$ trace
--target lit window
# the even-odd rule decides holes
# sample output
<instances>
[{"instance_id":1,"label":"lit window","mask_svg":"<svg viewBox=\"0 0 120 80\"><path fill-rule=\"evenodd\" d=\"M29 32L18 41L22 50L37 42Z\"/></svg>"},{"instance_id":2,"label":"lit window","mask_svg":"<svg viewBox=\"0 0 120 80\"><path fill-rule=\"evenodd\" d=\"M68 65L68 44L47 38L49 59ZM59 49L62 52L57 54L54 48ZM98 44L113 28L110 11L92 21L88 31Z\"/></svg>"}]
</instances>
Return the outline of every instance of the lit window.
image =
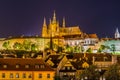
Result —
<instances>
[{"instance_id":1,"label":"lit window","mask_svg":"<svg viewBox=\"0 0 120 80\"><path fill-rule=\"evenodd\" d=\"M42 78L42 74L39 74L39 78Z\"/></svg>"},{"instance_id":2,"label":"lit window","mask_svg":"<svg viewBox=\"0 0 120 80\"><path fill-rule=\"evenodd\" d=\"M13 78L13 73L10 73L10 78Z\"/></svg>"},{"instance_id":3,"label":"lit window","mask_svg":"<svg viewBox=\"0 0 120 80\"><path fill-rule=\"evenodd\" d=\"M32 78L32 74L29 74L28 78Z\"/></svg>"},{"instance_id":4,"label":"lit window","mask_svg":"<svg viewBox=\"0 0 120 80\"><path fill-rule=\"evenodd\" d=\"M16 68L19 68L20 65L18 64L17 63Z\"/></svg>"},{"instance_id":5,"label":"lit window","mask_svg":"<svg viewBox=\"0 0 120 80\"><path fill-rule=\"evenodd\" d=\"M35 65L35 68L38 69L40 68L40 65Z\"/></svg>"},{"instance_id":6,"label":"lit window","mask_svg":"<svg viewBox=\"0 0 120 80\"><path fill-rule=\"evenodd\" d=\"M45 68L45 65L41 65L41 68Z\"/></svg>"},{"instance_id":7,"label":"lit window","mask_svg":"<svg viewBox=\"0 0 120 80\"><path fill-rule=\"evenodd\" d=\"M63 75L68 75L65 73L63 73Z\"/></svg>"},{"instance_id":8,"label":"lit window","mask_svg":"<svg viewBox=\"0 0 120 80\"><path fill-rule=\"evenodd\" d=\"M70 70L70 67L68 65L67 69Z\"/></svg>"},{"instance_id":9,"label":"lit window","mask_svg":"<svg viewBox=\"0 0 120 80\"><path fill-rule=\"evenodd\" d=\"M29 66L31 65L27 64L26 63L25 68L29 68Z\"/></svg>"},{"instance_id":10,"label":"lit window","mask_svg":"<svg viewBox=\"0 0 120 80\"><path fill-rule=\"evenodd\" d=\"M6 63L4 66L3 64L3 68L7 68L7 67Z\"/></svg>"},{"instance_id":11,"label":"lit window","mask_svg":"<svg viewBox=\"0 0 120 80\"><path fill-rule=\"evenodd\" d=\"M47 74L47 78L50 78L50 74Z\"/></svg>"},{"instance_id":12,"label":"lit window","mask_svg":"<svg viewBox=\"0 0 120 80\"><path fill-rule=\"evenodd\" d=\"M2 78L5 78L5 73L2 73Z\"/></svg>"},{"instance_id":13,"label":"lit window","mask_svg":"<svg viewBox=\"0 0 120 80\"><path fill-rule=\"evenodd\" d=\"M26 74L24 72L23 74L23 78L26 78Z\"/></svg>"},{"instance_id":14,"label":"lit window","mask_svg":"<svg viewBox=\"0 0 120 80\"><path fill-rule=\"evenodd\" d=\"M19 78L19 73L16 73L16 78Z\"/></svg>"}]
</instances>

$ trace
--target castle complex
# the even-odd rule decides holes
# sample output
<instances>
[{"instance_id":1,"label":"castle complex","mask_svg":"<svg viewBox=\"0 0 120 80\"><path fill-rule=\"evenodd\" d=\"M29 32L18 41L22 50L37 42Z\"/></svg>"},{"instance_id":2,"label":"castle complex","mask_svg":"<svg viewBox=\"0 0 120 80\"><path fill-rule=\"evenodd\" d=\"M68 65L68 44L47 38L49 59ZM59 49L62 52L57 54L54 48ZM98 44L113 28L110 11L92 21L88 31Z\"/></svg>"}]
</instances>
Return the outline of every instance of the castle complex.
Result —
<instances>
[{"instance_id":1,"label":"castle complex","mask_svg":"<svg viewBox=\"0 0 120 80\"><path fill-rule=\"evenodd\" d=\"M80 26L74 26L66 27L65 17L63 20L62 26L60 26L58 21L57 21L55 12L54 12L52 20L51 18L48 25L47 26L46 21L45 17L44 20L42 28L42 33L41 37L39 36L31 36L11 37L3 39L0 39L0 80L99 80L120 80L120 79L115 78L111 79L106 79L111 76L107 76L103 74L106 74L108 71L114 71L108 68L111 66L115 66L113 65L117 63L119 68L119 71L117 67L115 67L115 73L120 74L120 34L117 28L113 38L101 38L100 40L96 34L87 34L81 31L79 27ZM97 73L99 76L95 77ZM113 75L113 72L109 75ZM91 67L93 67L92 71ZM92 77L88 77L91 76L92 74Z\"/></svg>"},{"instance_id":2,"label":"castle complex","mask_svg":"<svg viewBox=\"0 0 120 80\"><path fill-rule=\"evenodd\" d=\"M58 21L57 21L55 12L54 12L52 20L50 19L48 26L46 23L46 19L44 18L43 26L42 31L42 37L56 37L60 36L58 37L72 36L79 35L79 37L82 33L80 29L79 30L79 26L66 27L65 23L66 25L65 18L63 18L62 28L61 26L60 26Z\"/></svg>"}]
</instances>

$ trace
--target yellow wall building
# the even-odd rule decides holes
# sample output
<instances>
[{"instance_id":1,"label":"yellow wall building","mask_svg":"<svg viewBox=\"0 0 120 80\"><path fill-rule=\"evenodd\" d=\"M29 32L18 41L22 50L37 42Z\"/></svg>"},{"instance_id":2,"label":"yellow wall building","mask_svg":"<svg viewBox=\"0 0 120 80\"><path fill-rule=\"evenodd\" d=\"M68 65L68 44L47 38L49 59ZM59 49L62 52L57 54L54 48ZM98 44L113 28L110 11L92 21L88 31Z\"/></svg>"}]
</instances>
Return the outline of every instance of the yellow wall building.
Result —
<instances>
[{"instance_id":1,"label":"yellow wall building","mask_svg":"<svg viewBox=\"0 0 120 80\"><path fill-rule=\"evenodd\" d=\"M0 59L0 80L54 80L55 75L55 71L44 62L40 59Z\"/></svg>"}]
</instances>

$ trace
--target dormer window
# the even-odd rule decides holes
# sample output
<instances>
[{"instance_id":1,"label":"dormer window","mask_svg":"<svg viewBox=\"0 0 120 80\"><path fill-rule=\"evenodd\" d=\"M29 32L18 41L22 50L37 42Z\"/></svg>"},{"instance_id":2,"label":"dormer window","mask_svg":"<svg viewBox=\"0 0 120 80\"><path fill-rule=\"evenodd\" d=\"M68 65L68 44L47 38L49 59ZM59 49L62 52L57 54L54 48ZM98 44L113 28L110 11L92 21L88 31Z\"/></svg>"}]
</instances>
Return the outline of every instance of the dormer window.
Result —
<instances>
[{"instance_id":1,"label":"dormer window","mask_svg":"<svg viewBox=\"0 0 120 80\"><path fill-rule=\"evenodd\" d=\"M31 65L27 64L26 63L25 68L29 68L30 66Z\"/></svg>"},{"instance_id":2,"label":"dormer window","mask_svg":"<svg viewBox=\"0 0 120 80\"><path fill-rule=\"evenodd\" d=\"M4 63L3 68L7 68L7 65L5 64Z\"/></svg>"},{"instance_id":3,"label":"dormer window","mask_svg":"<svg viewBox=\"0 0 120 80\"><path fill-rule=\"evenodd\" d=\"M16 68L19 68L21 66L18 64L16 64Z\"/></svg>"},{"instance_id":4,"label":"dormer window","mask_svg":"<svg viewBox=\"0 0 120 80\"><path fill-rule=\"evenodd\" d=\"M36 69L39 69L40 67L39 63L38 65L37 63L35 66Z\"/></svg>"},{"instance_id":5,"label":"dormer window","mask_svg":"<svg viewBox=\"0 0 120 80\"><path fill-rule=\"evenodd\" d=\"M45 68L45 65L41 64L43 65L40 65L41 68Z\"/></svg>"}]
</instances>

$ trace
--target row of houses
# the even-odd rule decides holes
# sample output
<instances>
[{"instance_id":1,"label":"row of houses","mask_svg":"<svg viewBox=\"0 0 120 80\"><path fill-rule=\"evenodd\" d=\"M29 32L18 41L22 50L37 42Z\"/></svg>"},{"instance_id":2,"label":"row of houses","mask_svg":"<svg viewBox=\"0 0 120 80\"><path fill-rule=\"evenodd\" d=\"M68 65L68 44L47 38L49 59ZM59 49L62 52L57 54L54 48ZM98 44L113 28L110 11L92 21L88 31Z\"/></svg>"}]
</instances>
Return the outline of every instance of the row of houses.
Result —
<instances>
[{"instance_id":1,"label":"row of houses","mask_svg":"<svg viewBox=\"0 0 120 80\"><path fill-rule=\"evenodd\" d=\"M110 65L112 65L116 63L120 64L119 57L115 55L106 54L108 53L101 54L97 53L99 54L92 54L88 53L84 54L80 53L82 54L66 55L51 55L46 59L46 63L48 63L56 72L56 76L58 76L62 79L69 80L78 80L80 79L80 75L84 69L88 68L91 65L96 65L98 70L102 72L102 71L106 71Z\"/></svg>"},{"instance_id":2,"label":"row of houses","mask_svg":"<svg viewBox=\"0 0 120 80\"><path fill-rule=\"evenodd\" d=\"M0 58L0 80L11 80L15 79L20 80L55 80L55 78L60 78L62 80L80 80L80 76L81 74L84 70L92 65L96 65L98 70L103 73L106 71L107 71L108 67L116 63L120 65L120 56L118 55L113 55L106 53L99 53L95 54L87 53L78 53L76 54L70 54L72 55L66 54L51 54L44 60L45 59L38 57L40 58L9 58L11 57L4 58Z\"/></svg>"}]
</instances>

